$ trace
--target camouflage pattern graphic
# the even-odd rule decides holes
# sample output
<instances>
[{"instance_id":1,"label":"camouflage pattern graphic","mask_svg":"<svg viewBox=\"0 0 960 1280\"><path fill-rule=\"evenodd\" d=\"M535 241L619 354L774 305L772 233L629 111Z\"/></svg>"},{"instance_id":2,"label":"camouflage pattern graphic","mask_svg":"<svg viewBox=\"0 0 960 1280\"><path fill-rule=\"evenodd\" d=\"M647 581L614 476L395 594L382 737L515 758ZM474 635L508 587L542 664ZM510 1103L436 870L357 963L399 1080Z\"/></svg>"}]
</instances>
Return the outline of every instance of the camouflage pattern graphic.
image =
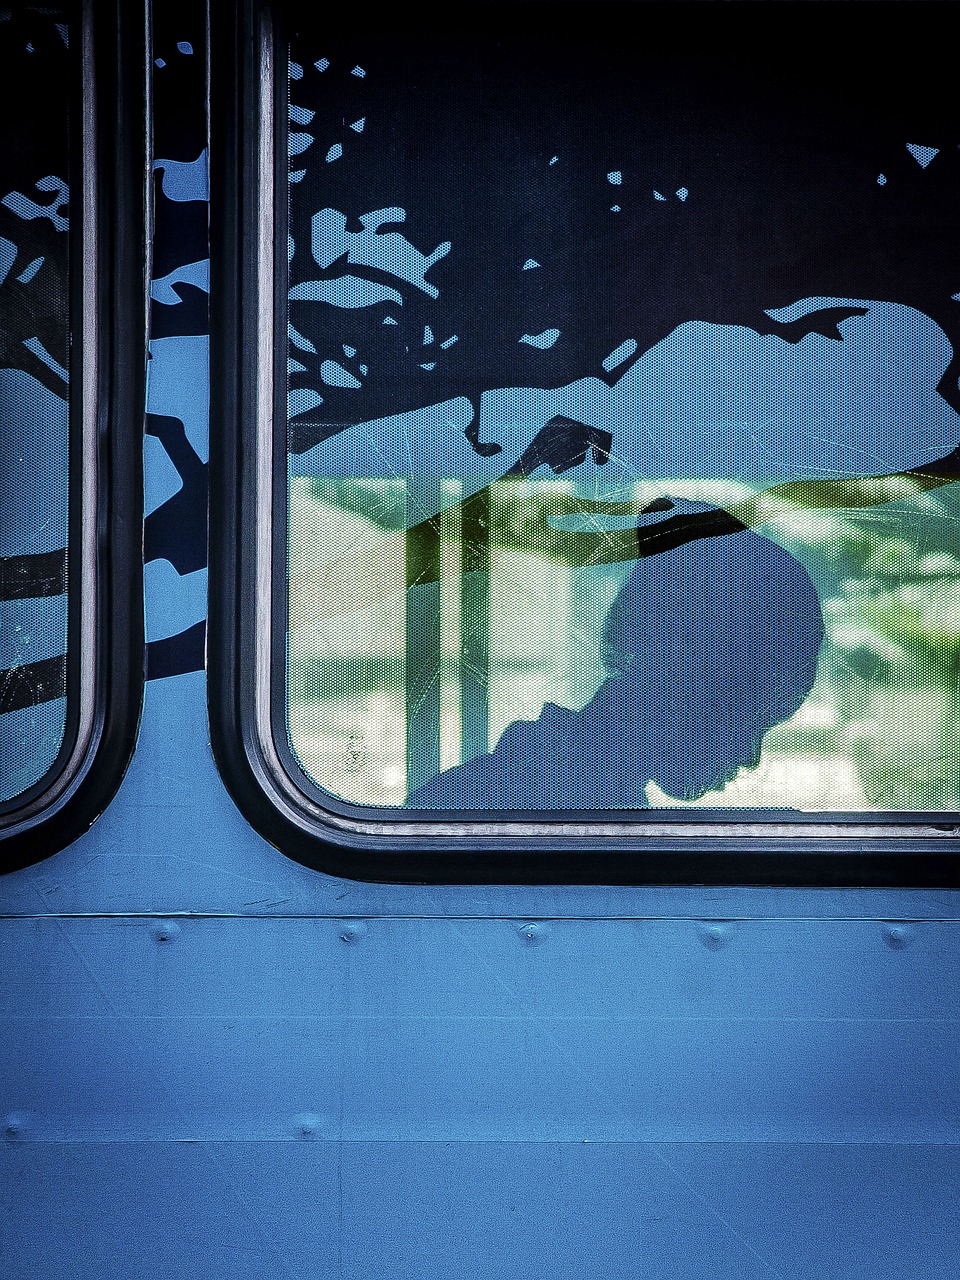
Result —
<instances>
[{"instance_id":1,"label":"camouflage pattern graphic","mask_svg":"<svg viewBox=\"0 0 960 1280\"><path fill-rule=\"evenodd\" d=\"M154 176L155 239L153 251L150 322L151 330L145 448L145 535L144 542L148 680L172 676L204 668L206 635L209 297L207 140L202 130L207 114L203 22L162 9L155 15L153 80L155 97Z\"/></svg>"}]
</instances>

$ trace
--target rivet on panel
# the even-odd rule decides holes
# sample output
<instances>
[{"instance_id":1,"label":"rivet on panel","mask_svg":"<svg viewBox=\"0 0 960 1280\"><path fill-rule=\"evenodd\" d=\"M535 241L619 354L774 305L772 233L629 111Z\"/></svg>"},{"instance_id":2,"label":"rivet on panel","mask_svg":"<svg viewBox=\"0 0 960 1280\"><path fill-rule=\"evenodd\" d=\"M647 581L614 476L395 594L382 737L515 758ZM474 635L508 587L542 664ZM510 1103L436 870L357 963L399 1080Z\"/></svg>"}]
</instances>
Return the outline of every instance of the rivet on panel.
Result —
<instances>
[{"instance_id":1,"label":"rivet on panel","mask_svg":"<svg viewBox=\"0 0 960 1280\"><path fill-rule=\"evenodd\" d=\"M151 931L152 937L159 943L166 943L174 941L179 936L180 930L180 926L176 923L172 921L164 921L155 925Z\"/></svg>"},{"instance_id":2,"label":"rivet on panel","mask_svg":"<svg viewBox=\"0 0 960 1280\"><path fill-rule=\"evenodd\" d=\"M316 1136L321 1124L321 1117L313 1113L301 1113L294 1118L294 1124L295 1130L298 1136L304 1138L311 1138Z\"/></svg>"},{"instance_id":3,"label":"rivet on panel","mask_svg":"<svg viewBox=\"0 0 960 1280\"><path fill-rule=\"evenodd\" d=\"M519 927L519 932L523 941L528 944L538 944L542 942L547 932L547 928L543 923L530 921L522 923Z\"/></svg>"},{"instance_id":4,"label":"rivet on panel","mask_svg":"<svg viewBox=\"0 0 960 1280\"><path fill-rule=\"evenodd\" d=\"M20 1112L11 1112L4 1117L3 1122L3 1131L5 1136L12 1139L20 1137L23 1133L26 1121L25 1115Z\"/></svg>"},{"instance_id":5,"label":"rivet on panel","mask_svg":"<svg viewBox=\"0 0 960 1280\"><path fill-rule=\"evenodd\" d=\"M903 949L912 941L913 931L909 925L902 923L886 923L882 929L882 935L885 942L891 949Z\"/></svg>"},{"instance_id":6,"label":"rivet on panel","mask_svg":"<svg viewBox=\"0 0 960 1280\"><path fill-rule=\"evenodd\" d=\"M726 946L731 942L733 934L733 926L726 922L709 922L698 925L698 935L703 945L712 950L718 950Z\"/></svg>"},{"instance_id":7,"label":"rivet on panel","mask_svg":"<svg viewBox=\"0 0 960 1280\"><path fill-rule=\"evenodd\" d=\"M351 944L359 942L365 935L367 931L367 927L365 923L361 921L347 921L342 923L339 929L339 939L345 943Z\"/></svg>"}]
</instances>

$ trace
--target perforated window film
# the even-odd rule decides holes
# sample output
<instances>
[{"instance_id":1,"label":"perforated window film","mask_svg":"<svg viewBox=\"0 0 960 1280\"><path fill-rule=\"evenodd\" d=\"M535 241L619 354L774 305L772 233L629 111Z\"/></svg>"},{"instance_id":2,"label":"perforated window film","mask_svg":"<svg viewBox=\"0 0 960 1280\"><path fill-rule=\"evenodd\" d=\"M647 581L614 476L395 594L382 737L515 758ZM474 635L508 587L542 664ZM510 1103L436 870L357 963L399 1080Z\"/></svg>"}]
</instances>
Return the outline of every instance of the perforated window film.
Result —
<instances>
[{"instance_id":1,"label":"perforated window film","mask_svg":"<svg viewBox=\"0 0 960 1280\"><path fill-rule=\"evenodd\" d=\"M71 147L73 86L77 71L69 43L79 37L73 6L21 5L0 9L0 188L0 804L23 796L49 772L64 744L67 719L68 598L71 511L69 386L71 363L71 307L69 286Z\"/></svg>"},{"instance_id":2,"label":"perforated window film","mask_svg":"<svg viewBox=\"0 0 960 1280\"><path fill-rule=\"evenodd\" d=\"M147 16L145 6L118 0L66 0L58 5L0 4L0 318L0 873L30 865L56 852L90 825L113 796L130 759L136 735L143 681L143 450L147 291L146 252L151 220L147 197Z\"/></svg>"},{"instance_id":3,"label":"perforated window film","mask_svg":"<svg viewBox=\"0 0 960 1280\"><path fill-rule=\"evenodd\" d=\"M417 6L366 23L250 0L220 7L211 52L211 584L208 660L213 751L235 802L270 842L310 866L364 879L862 884L955 883L960 761L956 711L960 558L957 530L960 130L941 5L656 3L464 4L451 28Z\"/></svg>"},{"instance_id":4,"label":"perforated window film","mask_svg":"<svg viewBox=\"0 0 960 1280\"><path fill-rule=\"evenodd\" d=\"M883 78L864 92L850 50L811 64L811 86L733 47L715 60L705 31L680 45L616 39L617 6L587 7L539 22L533 5L519 22L482 21L465 36L420 28L339 35L294 19L286 75L288 505L287 735L298 768L322 790L353 805L447 811L788 811L797 813L954 811L960 807L960 554L955 235L960 190L955 116L937 118L940 98Z\"/></svg>"}]
</instances>

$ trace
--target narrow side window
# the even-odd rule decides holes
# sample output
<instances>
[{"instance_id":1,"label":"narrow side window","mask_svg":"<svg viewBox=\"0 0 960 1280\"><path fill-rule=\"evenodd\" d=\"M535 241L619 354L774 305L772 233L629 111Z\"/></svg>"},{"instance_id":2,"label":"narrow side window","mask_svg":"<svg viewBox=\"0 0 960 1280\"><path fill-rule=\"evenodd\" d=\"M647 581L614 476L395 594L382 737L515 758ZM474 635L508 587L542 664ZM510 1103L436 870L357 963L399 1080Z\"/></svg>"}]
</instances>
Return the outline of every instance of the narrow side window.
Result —
<instances>
[{"instance_id":1,"label":"narrow side window","mask_svg":"<svg viewBox=\"0 0 960 1280\"><path fill-rule=\"evenodd\" d=\"M4 452L0 469L0 559L2 576L0 674L0 804L18 800L48 774L64 746L67 730L68 576L70 532L70 439L69 408L71 307L69 295L71 131L77 124L70 109L71 83L70 35L79 36L65 9L26 7L6 11L0 20L0 112L7 125L0 136L0 168L3 190L0 196L0 343L0 440Z\"/></svg>"},{"instance_id":2,"label":"narrow side window","mask_svg":"<svg viewBox=\"0 0 960 1280\"><path fill-rule=\"evenodd\" d=\"M0 11L0 207L0 856L5 870L37 859L64 843L95 815L120 777L131 749L138 704L138 590L130 575L136 528L128 519L140 487L135 442L142 423L144 290L137 246L143 245L145 205L136 188L143 155L142 49L137 53L136 6L122 16L106 7L66 0L57 5L15 4ZM105 99L114 118L108 134L103 115ZM130 62L121 69L120 41Z\"/></svg>"}]
</instances>

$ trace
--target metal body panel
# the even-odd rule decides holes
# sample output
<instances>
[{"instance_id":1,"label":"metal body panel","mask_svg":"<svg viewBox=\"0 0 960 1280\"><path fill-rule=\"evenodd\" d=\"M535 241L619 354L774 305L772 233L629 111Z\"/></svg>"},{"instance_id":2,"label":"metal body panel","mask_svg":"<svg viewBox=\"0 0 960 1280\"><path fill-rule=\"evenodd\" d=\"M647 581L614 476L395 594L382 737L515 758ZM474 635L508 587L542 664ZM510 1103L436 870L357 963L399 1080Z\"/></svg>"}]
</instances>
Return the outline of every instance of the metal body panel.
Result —
<instances>
[{"instance_id":1,"label":"metal body panel","mask_svg":"<svg viewBox=\"0 0 960 1280\"><path fill-rule=\"evenodd\" d=\"M918 1280L951 1276L960 1247L955 1188L960 1169L957 1063L958 905L955 892L583 886L391 886L342 882L292 863L243 824L215 776L204 729L202 674L150 682L138 753L114 804L85 836L51 859L1 880L3 1198L0 1269L14 1280L79 1276L282 1276L497 1277L520 1266L534 1275L691 1277L850 1276L883 1267Z\"/></svg>"},{"instance_id":2,"label":"metal body panel","mask_svg":"<svg viewBox=\"0 0 960 1280\"><path fill-rule=\"evenodd\" d=\"M953 1280L960 1233L956 1147L771 1144L558 1143L347 1143L231 1142L15 1146L3 1152L8 1179L19 1188L21 1208L6 1230L5 1274L15 1280L31 1278L130 1280L162 1275L177 1280L226 1275L234 1279L391 1276L391 1280L481 1280L520 1273L535 1277L590 1275L605 1280L641 1275L673 1280L708 1274L718 1280L838 1280L884 1272L906 1280Z\"/></svg>"},{"instance_id":3,"label":"metal body panel","mask_svg":"<svg viewBox=\"0 0 960 1280\"><path fill-rule=\"evenodd\" d=\"M960 1142L960 1106L952 1072L960 1039L953 999L957 967L954 926L916 925L911 944L892 949L877 926L864 922L751 922L738 927L723 946L690 921L550 921L534 939L510 920L115 920L7 922L7 954L41 954L45 963L8 986L0 1055L5 1114L18 1116L18 1138L37 1142L274 1139L302 1136L350 1141ZM54 975L74 970L83 982L60 984Z\"/></svg>"}]
</instances>

